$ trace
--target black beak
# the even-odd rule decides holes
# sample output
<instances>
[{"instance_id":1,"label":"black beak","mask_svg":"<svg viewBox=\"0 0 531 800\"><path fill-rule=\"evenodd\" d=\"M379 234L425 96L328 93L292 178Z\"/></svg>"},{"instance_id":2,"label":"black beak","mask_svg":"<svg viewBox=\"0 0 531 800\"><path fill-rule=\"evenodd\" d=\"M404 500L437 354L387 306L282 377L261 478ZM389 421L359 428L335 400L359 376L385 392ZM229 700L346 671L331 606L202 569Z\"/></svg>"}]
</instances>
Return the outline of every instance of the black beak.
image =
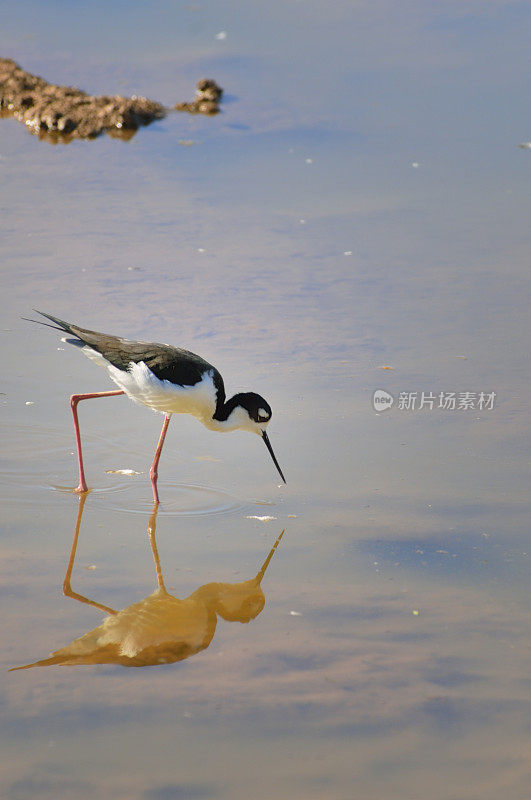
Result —
<instances>
[{"instance_id":1,"label":"black beak","mask_svg":"<svg viewBox=\"0 0 531 800\"><path fill-rule=\"evenodd\" d=\"M262 437L270 454L275 465L284 483L286 483L284 476L276 458L266 432L264 430L262 433Z\"/></svg>"}]
</instances>

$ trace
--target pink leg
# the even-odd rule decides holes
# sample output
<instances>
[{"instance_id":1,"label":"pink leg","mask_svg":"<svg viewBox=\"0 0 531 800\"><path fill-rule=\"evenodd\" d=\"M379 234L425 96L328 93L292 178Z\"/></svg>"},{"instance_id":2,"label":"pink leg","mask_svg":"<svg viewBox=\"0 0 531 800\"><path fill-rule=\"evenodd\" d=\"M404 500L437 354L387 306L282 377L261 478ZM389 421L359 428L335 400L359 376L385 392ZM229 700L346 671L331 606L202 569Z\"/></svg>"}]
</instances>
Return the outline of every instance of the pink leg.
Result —
<instances>
[{"instance_id":1,"label":"pink leg","mask_svg":"<svg viewBox=\"0 0 531 800\"><path fill-rule=\"evenodd\" d=\"M150 470L150 477L152 486L154 502L158 505L159 499L157 486L158 474L158 465L167 430L171 418L171 414L166 414L161 433Z\"/></svg>"},{"instance_id":2,"label":"pink leg","mask_svg":"<svg viewBox=\"0 0 531 800\"><path fill-rule=\"evenodd\" d=\"M83 493L88 491L84 473L79 425L77 411L77 405L81 400L121 395L124 394L124 390L118 390L114 391L72 395L70 399L74 423L79 469L79 485L73 490L78 493Z\"/></svg>"}]
</instances>

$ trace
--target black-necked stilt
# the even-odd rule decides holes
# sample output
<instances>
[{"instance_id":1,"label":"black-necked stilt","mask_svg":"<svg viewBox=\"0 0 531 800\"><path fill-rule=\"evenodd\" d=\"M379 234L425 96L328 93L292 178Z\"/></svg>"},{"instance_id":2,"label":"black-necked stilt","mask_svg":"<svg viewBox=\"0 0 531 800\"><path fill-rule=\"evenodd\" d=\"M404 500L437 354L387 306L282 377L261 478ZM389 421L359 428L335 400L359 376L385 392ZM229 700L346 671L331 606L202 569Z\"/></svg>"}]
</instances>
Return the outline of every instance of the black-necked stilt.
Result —
<instances>
[{"instance_id":1,"label":"black-necked stilt","mask_svg":"<svg viewBox=\"0 0 531 800\"><path fill-rule=\"evenodd\" d=\"M169 422L173 413L187 413L193 415L210 430L224 432L240 429L260 435L265 443L282 480L286 482L265 430L273 414L270 406L260 395L250 392L236 394L227 400L223 380L218 370L198 355L183 349L164 344L134 341L78 327L46 313L35 311L51 321L54 325L34 320L29 320L70 334L63 341L78 347L90 358L107 369L112 379L121 389L114 391L72 395L71 400L79 464L79 484L74 491L87 492L84 471L77 408L81 400L125 394L131 399L166 415L150 471L154 500L159 503L157 485L158 465Z\"/></svg>"},{"instance_id":2,"label":"black-necked stilt","mask_svg":"<svg viewBox=\"0 0 531 800\"><path fill-rule=\"evenodd\" d=\"M186 598L179 598L169 593L165 585L156 542L156 521L158 506L156 502L148 523L148 534L155 566L158 587L151 595L118 611L80 594L72 589L71 582L76 555L84 505L87 495L83 494L79 499L77 519L69 561L63 584L64 595L105 612L107 616L99 626L76 639L68 645L52 653L50 657L22 666L14 667L10 671L55 665L70 666L97 664L119 664L124 666L139 667L173 663L186 659L207 648L214 637L218 618L231 622L249 623L261 613L265 605L265 597L261 583L285 531L281 532L256 576L248 580L235 583L213 582L201 586Z\"/></svg>"}]
</instances>

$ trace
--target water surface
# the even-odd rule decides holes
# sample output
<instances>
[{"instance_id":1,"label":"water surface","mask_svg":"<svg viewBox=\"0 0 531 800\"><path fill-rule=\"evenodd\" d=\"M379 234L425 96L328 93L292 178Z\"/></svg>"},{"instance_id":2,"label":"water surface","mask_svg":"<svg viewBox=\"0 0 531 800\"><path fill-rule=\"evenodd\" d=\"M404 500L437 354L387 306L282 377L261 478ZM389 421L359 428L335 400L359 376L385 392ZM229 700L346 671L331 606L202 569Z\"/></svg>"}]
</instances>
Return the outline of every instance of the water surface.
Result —
<instances>
[{"instance_id":1,"label":"water surface","mask_svg":"<svg viewBox=\"0 0 531 800\"><path fill-rule=\"evenodd\" d=\"M1 586L3 595L2 782L6 798L126 797L131 798L274 798L520 800L528 796L526 730L530 686L525 662L528 508L526 473L529 151L517 147L531 137L525 99L531 14L520 3L271 3L265 8L233 2L177 5L163 2L104 5L6 3L3 54L48 79L96 93L143 94L167 104L190 97L199 77L214 77L226 90L222 114L208 119L172 114L124 142L108 138L53 146L31 135L15 120L0 119L3 381ZM80 405L88 484L70 590L93 604L62 594L79 509L68 395L113 388L104 374L48 330L19 320L35 307L92 328L135 338L172 342L201 354L221 370L229 392L251 389L265 395L273 409L270 437L288 482L282 488L263 445L243 432L217 437L192 419L173 419L160 467L161 504L155 540L167 592L181 601L211 584L238 585L254 578L280 534L286 530L260 584L265 606L247 621L217 617L209 645L173 663L133 668L111 663L7 670L38 661L102 625L107 609L129 609L158 590L148 533L151 505L148 471L162 419L120 397ZM475 393L474 409L400 409L401 394ZM380 388L396 397L392 409L376 414L371 397ZM496 393L493 409L478 409L479 392Z\"/></svg>"}]
</instances>

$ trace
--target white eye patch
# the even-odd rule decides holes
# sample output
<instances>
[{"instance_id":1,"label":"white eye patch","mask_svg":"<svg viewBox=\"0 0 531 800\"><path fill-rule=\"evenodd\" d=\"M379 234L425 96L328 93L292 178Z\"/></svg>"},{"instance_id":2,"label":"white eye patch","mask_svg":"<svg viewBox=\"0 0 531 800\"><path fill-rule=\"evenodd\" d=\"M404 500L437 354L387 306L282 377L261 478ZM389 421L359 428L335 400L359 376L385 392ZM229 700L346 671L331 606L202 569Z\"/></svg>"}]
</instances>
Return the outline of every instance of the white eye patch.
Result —
<instances>
[{"instance_id":1,"label":"white eye patch","mask_svg":"<svg viewBox=\"0 0 531 800\"><path fill-rule=\"evenodd\" d=\"M262 420L265 420L269 418L269 415L267 411L261 408L258 411L258 418Z\"/></svg>"}]
</instances>

